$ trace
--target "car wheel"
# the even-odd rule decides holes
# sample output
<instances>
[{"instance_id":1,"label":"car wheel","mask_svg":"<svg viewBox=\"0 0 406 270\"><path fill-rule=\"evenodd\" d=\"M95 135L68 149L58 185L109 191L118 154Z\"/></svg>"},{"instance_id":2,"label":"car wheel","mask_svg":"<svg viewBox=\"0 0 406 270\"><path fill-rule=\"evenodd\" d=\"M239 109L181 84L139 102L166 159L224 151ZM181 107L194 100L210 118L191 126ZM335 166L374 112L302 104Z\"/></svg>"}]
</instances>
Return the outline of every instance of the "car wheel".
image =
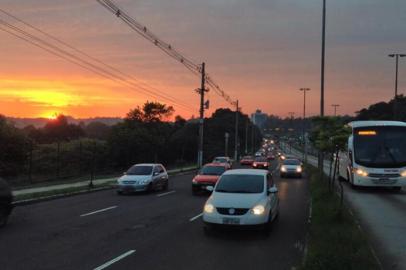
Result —
<instances>
[{"instance_id":1,"label":"car wheel","mask_svg":"<svg viewBox=\"0 0 406 270\"><path fill-rule=\"evenodd\" d=\"M169 180L167 179L163 187L163 190L166 190L164 191L168 190L169 186Z\"/></svg>"},{"instance_id":2,"label":"car wheel","mask_svg":"<svg viewBox=\"0 0 406 270\"><path fill-rule=\"evenodd\" d=\"M152 183L153 182L149 183L147 188L147 192L150 193L154 191L154 187Z\"/></svg>"},{"instance_id":3,"label":"car wheel","mask_svg":"<svg viewBox=\"0 0 406 270\"><path fill-rule=\"evenodd\" d=\"M0 227L2 227L6 225L8 221L9 213L9 212L6 208L5 206L1 206L0 209Z\"/></svg>"},{"instance_id":4,"label":"car wheel","mask_svg":"<svg viewBox=\"0 0 406 270\"><path fill-rule=\"evenodd\" d=\"M192 187L192 195L197 195L198 194L198 190L196 188Z\"/></svg>"},{"instance_id":5,"label":"car wheel","mask_svg":"<svg viewBox=\"0 0 406 270\"><path fill-rule=\"evenodd\" d=\"M123 195L123 191L119 190L118 190L115 192L119 195Z\"/></svg>"},{"instance_id":6,"label":"car wheel","mask_svg":"<svg viewBox=\"0 0 406 270\"><path fill-rule=\"evenodd\" d=\"M214 226L211 224L204 224L203 229L204 233L206 236L210 236L212 235L214 230Z\"/></svg>"}]
</instances>

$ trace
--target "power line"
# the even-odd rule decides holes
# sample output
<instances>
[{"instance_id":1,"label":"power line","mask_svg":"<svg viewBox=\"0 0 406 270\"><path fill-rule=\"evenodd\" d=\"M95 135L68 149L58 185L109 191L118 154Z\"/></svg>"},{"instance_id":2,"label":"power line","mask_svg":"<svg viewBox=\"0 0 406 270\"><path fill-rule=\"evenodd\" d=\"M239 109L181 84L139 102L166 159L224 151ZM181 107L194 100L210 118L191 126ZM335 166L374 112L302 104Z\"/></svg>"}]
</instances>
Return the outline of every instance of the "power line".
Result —
<instances>
[{"instance_id":1,"label":"power line","mask_svg":"<svg viewBox=\"0 0 406 270\"><path fill-rule=\"evenodd\" d=\"M147 27L137 21L120 8L110 0L95 0L98 2L108 10L114 14L124 22L131 28L136 32L151 42L156 46L166 53L167 55L183 64L187 68L193 73L197 75L202 75L202 66L197 64L193 61L179 52L171 45L162 40L156 35L150 31ZM224 99L230 104L235 106L236 102L232 100L230 96L224 91L221 88L206 72L204 75L203 75L207 85L211 86L216 93Z\"/></svg>"},{"instance_id":2,"label":"power line","mask_svg":"<svg viewBox=\"0 0 406 270\"><path fill-rule=\"evenodd\" d=\"M109 68L110 71L102 68L84 59L46 41L23 30L18 27L0 19L0 24L4 26L0 28L2 30L31 44L36 46L50 53L79 66L108 79L137 89L136 90L155 97L159 97L179 106L181 106L194 113L195 109L185 103L184 104L172 97L163 93L159 93L146 88L145 86L141 86L129 80L125 77L129 77L135 81L136 79L105 63L87 54L59 39L25 22L13 15L1 9L0 11L18 21L53 39L79 53L89 58L94 61L99 63ZM6 26L9 30L5 29ZM114 74L119 73L120 75Z\"/></svg>"}]
</instances>

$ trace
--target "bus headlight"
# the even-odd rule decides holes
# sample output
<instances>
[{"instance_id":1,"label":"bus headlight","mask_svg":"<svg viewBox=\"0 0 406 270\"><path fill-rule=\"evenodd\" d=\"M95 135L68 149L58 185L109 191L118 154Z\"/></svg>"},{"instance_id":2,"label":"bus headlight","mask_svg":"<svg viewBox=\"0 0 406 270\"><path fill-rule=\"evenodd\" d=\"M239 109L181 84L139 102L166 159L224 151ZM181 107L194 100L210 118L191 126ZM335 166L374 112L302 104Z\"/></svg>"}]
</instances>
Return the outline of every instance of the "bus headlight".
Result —
<instances>
[{"instance_id":1,"label":"bus headlight","mask_svg":"<svg viewBox=\"0 0 406 270\"><path fill-rule=\"evenodd\" d=\"M296 172L301 173L302 172L302 168L301 167L297 167L296 170Z\"/></svg>"},{"instance_id":2,"label":"bus headlight","mask_svg":"<svg viewBox=\"0 0 406 270\"><path fill-rule=\"evenodd\" d=\"M354 169L357 175L364 176L364 177L368 176L368 173L365 171L359 168L355 169L354 167Z\"/></svg>"},{"instance_id":3,"label":"bus headlight","mask_svg":"<svg viewBox=\"0 0 406 270\"><path fill-rule=\"evenodd\" d=\"M402 177L406 177L406 170L402 172L401 175Z\"/></svg>"}]
</instances>

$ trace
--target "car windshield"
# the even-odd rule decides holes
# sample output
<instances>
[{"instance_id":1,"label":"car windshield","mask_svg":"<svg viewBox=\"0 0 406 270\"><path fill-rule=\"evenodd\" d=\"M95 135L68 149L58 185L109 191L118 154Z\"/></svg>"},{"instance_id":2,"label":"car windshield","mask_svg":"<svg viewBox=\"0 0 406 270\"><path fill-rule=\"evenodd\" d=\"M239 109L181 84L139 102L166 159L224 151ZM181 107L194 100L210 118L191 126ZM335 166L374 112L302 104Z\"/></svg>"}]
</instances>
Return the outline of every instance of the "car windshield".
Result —
<instances>
[{"instance_id":1,"label":"car windshield","mask_svg":"<svg viewBox=\"0 0 406 270\"><path fill-rule=\"evenodd\" d=\"M288 160L284 160L283 163L285 165L300 165L300 161L296 159L286 159Z\"/></svg>"},{"instance_id":2,"label":"car windshield","mask_svg":"<svg viewBox=\"0 0 406 270\"><path fill-rule=\"evenodd\" d=\"M225 167L221 166L204 166L199 173L201 175L220 175L224 173L225 169Z\"/></svg>"},{"instance_id":3,"label":"car windshield","mask_svg":"<svg viewBox=\"0 0 406 270\"><path fill-rule=\"evenodd\" d=\"M233 193L262 193L264 189L264 176L260 175L223 175L220 179L216 187L216 192Z\"/></svg>"},{"instance_id":4,"label":"car windshield","mask_svg":"<svg viewBox=\"0 0 406 270\"><path fill-rule=\"evenodd\" d=\"M152 171L152 166L137 165L133 165L126 173L128 175L151 175Z\"/></svg>"},{"instance_id":5,"label":"car windshield","mask_svg":"<svg viewBox=\"0 0 406 270\"><path fill-rule=\"evenodd\" d=\"M216 163L226 163L229 161L225 158L215 158L214 161Z\"/></svg>"},{"instance_id":6,"label":"car windshield","mask_svg":"<svg viewBox=\"0 0 406 270\"><path fill-rule=\"evenodd\" d=\"M266 158L262 157L256 157L255 160L257 162L265 162L268 160Z\"/></svg>"},{"instance_id":7,"label":"car windshield","mask_svg":"<svg viewBox=\"0 0 406 270\"><path fill-rule=\"evenodd\" d=\"M254 158L251 156L244 156L243 159L248 159L249 160Z\"/></svg>"},{"instance_id":8,"label":"car windshield","mask_svg":"<svg viewBox=\"0 0 406 270\"><path fill-rule=\"evenodd\" d=\"M406 166L406 127L384 126L386 127L365 127L354 130L354 150L355 162L358 164L369 167L384 167L388 168L393 167L401 167Z\"/></svg>"}]
</instances>

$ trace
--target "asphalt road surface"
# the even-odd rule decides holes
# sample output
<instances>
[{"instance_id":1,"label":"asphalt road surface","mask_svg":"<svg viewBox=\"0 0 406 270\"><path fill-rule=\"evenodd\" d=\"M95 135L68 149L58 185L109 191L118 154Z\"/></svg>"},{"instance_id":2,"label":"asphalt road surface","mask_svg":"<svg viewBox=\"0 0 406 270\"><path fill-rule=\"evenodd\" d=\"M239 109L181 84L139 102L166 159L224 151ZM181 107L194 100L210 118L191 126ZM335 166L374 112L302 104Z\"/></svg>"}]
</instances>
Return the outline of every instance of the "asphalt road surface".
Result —
<instances>
[{"instance_id":1,"label":"asphalt road surface","mask_svg":"<svg viewBox=\"0 0 406 270\"><path fill-rule=\"evenodd\" d=\"M289 269L301 263L306 235L309 206L308 180L304 179L279 179L278 172L274 172L274 177L279 188L280 206L280 217L273 225L271 233L267 236L262 231L218 230L208 236L204 232L200 214L208 195L191 196L191 182L193 174L180 175L171 177L170 190L165 192L119 196L113 190L103 191L17 207L13 213L8 226L0 230L0 265L2 270L35 269L99 269L222 269ZM275 170L278 162L274 161L271 170Z\"/></svg>"}]
</instances>

